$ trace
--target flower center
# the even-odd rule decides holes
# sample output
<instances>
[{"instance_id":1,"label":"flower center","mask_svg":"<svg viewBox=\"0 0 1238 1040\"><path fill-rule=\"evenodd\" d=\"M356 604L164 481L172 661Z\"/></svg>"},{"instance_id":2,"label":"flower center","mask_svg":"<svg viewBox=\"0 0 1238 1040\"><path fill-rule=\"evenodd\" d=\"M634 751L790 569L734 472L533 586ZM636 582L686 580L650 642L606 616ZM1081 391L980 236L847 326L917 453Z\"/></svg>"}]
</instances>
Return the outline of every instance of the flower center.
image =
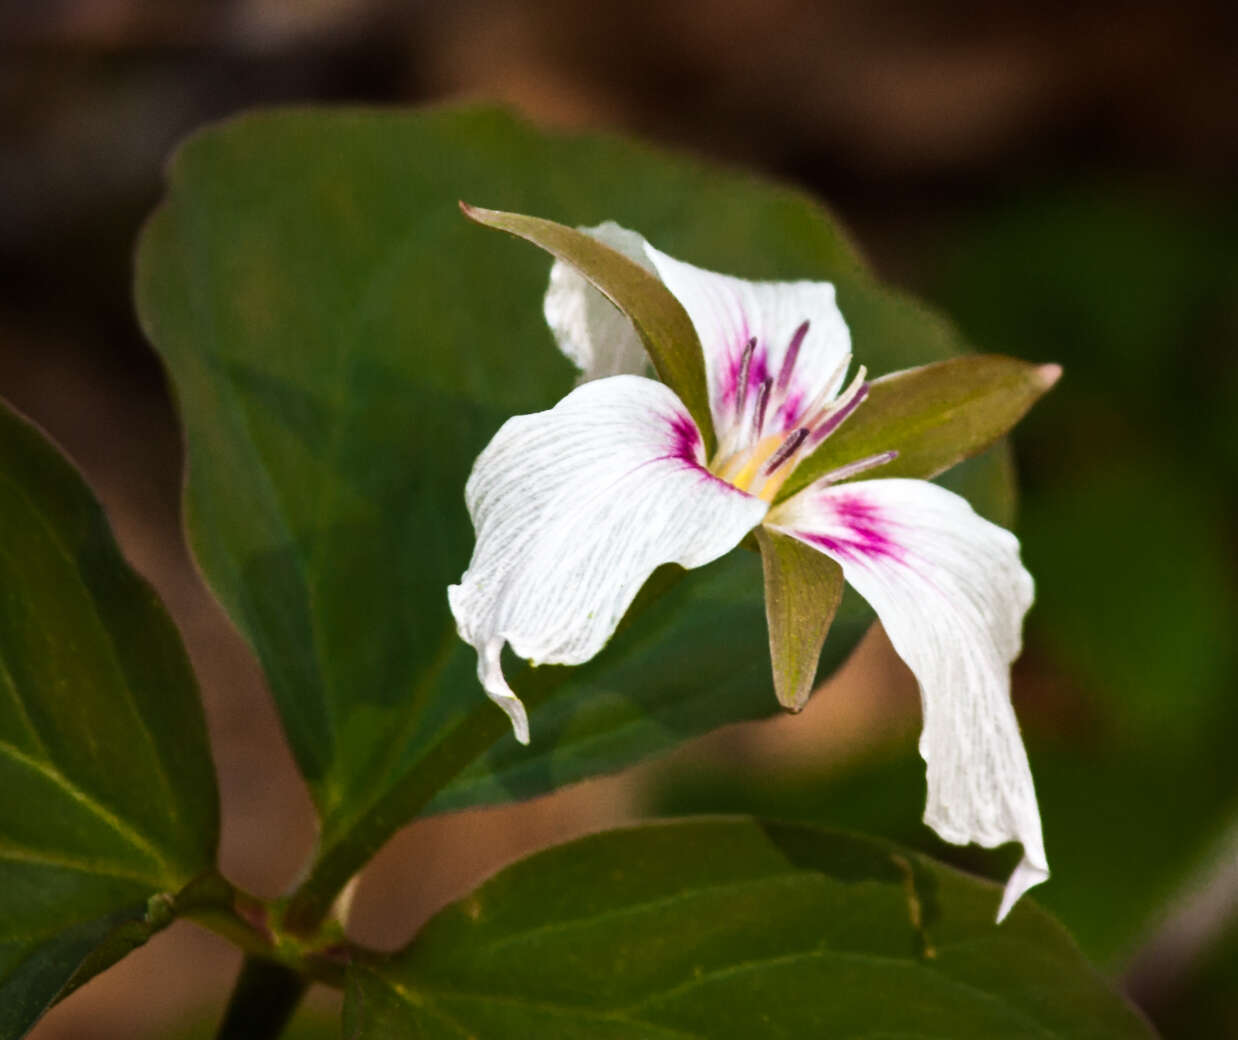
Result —
<instances>
[{"instance_id":1,"label":"flower center","mask_svg":"<svg viewBox=\"0 0 1238 1040\"><path fill-rule=\"evenodd\" d=\"M752 363L758 342L750 338L740 357L737 386L728 423L720 433L718 449L708 467L712 473L741 490L770 503L798 463L834 432L867 396L868 386L862 365L849 386L835 397L834 391L851 361L850 355L845 356L816 398L801 408L798 390L793 390L791 375L809 324L806 320L798 327L789 344L777 376L755 376ZM865 468L890 460L884 456L862 461ZM854 475L855 466L847 466L846 476Z\"/></svg>"}]
</instances>

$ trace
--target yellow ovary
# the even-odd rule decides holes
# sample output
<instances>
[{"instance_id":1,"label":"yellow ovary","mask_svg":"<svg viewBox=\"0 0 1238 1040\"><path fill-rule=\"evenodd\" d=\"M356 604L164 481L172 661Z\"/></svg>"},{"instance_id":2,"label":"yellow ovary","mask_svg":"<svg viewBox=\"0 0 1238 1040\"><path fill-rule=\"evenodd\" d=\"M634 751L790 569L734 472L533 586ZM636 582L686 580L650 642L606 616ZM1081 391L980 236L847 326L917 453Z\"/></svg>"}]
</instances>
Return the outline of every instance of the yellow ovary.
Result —
<instances>
[{"instance_id":1,"label":"yellow ovary","mask_svg":"<svg viewBox=\"0 0 1238 1040\"><path fill-rule=\"evenodd\" d=\"M710 467L715 474L738 489L770 502L793 468L797 458L794 453L774 471L769 473L764 472L765 467L787 440L787 433L765 435L751 450L737 452Z\"/></svg>"}]
</instances>

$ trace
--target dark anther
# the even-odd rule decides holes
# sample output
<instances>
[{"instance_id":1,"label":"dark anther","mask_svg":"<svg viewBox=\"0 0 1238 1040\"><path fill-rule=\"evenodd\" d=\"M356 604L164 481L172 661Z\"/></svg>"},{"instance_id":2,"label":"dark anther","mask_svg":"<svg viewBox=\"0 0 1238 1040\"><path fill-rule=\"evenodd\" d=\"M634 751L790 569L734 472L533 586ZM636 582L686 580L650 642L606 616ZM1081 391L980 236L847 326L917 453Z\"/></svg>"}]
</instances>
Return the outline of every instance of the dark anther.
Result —
<instances>
[{"instance_id":1,"label":"dark anther","mask_svg":"<svg viewBox=\"0 0 1238 1040\"><path fill-rule=\"evenodd\" d=\"M773 474L799 448L807 437L809 432L808 428L800 427L788 436L766 464L763 471L765 475Z\"/></svg>"},{"instance_id":2,"label":"dark anther","mask_svg":"<svg viewBox=\"0 0 1238 1040\"><path fill-rule=\"evenodd\" d=\"M757 392L756 405L754 417L754 428L758 433L762 430L766 411L772 387L772 380L767 376L761 383Z\"/></svg>"},{"instance_id":3,"label":"dark anther","mask_svg":"<svg viewBox=\"0 0 1238 1040\"><path fill-rule=\"evenodd\" d=\"M809 321L805 320L798 327L794 333L789 344L778 375L776 386L780 392L784 391L789 383L800 349L809 328Z\"/></svg>"},{"instance_id":4,"label":"dark anther","mask_svg":"<svg viewBox=\"0 0 1238 1040\"><path fill-rule=\"evenodd\" d=\"M741 357L740 372L736 403L736 411L741 411L746 400L750 367L756 344L756 338L752 337L748 340Z\"/></svg>"},{"instance_id":5,"label":"dark anther","mask_svg":"<svg viewBox=\"0 0 1238 1040\"><path fill-rule=\"evenodd\" d=\"M834 409L821 424L817 426L813 433L814 442L822 440L836 430L868 396L869 388L869 383L864 382L853 391L850 397L841 400L835 405Z\"/></svg>"}]
</instances>

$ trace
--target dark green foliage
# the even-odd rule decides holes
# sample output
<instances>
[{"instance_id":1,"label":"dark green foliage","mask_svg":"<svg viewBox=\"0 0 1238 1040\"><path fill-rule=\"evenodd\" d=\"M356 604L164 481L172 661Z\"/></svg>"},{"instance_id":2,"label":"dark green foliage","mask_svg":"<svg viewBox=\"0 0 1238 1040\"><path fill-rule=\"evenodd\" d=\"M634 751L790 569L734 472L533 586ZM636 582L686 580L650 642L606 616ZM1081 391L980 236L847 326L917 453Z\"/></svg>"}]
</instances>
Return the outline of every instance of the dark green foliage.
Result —
<instances>
[{"instance_id":1,"label":"dark green foliage","mask_svg":"<svg viewBox=\"0 0 1238 1040\"><path fill-rule=\"evenodd\" d=\"M0 791L0 1038L19 1037L59 996L108 966L172 920L176 893L214 863L218 826L215 784L196 684L178 634L152 590L130 570L116 547L102 511L73 467L27 422L0 406Z\"/></svg>"},{"instance_id":2,"label":"dark green foliage","mask_svg":"<svg viewBox=\"0 0 1238 1040\"><path fill-rule=\"evenodd\" d=\"M1084 960L1062 928L1025 900L1002 926L992 924L999 890L886 843L828 831L738 817L652 825L589 837L533 856L509 868L433 919L409 949L386 966L353 971L345 1008L345 1035L362 1040L408 1036L513 1040L526 1037L639 1038L893 1037L922 1038L1147 1038L1153 1033Z\"/></svg>"}]
</instances>

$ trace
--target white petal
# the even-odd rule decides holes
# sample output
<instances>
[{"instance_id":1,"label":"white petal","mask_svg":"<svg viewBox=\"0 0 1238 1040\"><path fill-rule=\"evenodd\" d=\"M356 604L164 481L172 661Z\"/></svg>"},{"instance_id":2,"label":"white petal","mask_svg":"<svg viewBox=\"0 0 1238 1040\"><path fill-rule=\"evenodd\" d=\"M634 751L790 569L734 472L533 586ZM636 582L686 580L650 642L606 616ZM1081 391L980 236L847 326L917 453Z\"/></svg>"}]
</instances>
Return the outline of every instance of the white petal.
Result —
<instances>
[{"instance_id":1,"label":"white petal","mask_svg":"<svg viewBox=\"0 0 1238 1040\"><path fill-rule=\"evenodd\" d=\"M770 400L770 428L791 429L809 406L833 398L841 386L850 352L850 334L835 301L835 288L830 282L754 282L712 272L681 262L647 245L646 250L659 276L687 311L701 340L710 388L712 410L720 438L737 419L736 402L743 395L750 401L765 377L784 388ZM783 363L802 323L809 323L791 366L783 377ZM756 344L747 374L748 390L741 396L743 357L748 342L755 337Z\"/></svg>"},{"instance_id":2,"label":"white petal","mask_svg":"<svg viewBox=\"0 0 1238 1040\"><path fill-rule=\"evenodd\" d=\"M560 349L581 371L581 382L618 374L647 374L651 366L645 350L629 320L570 264L556 260L551 269L549 286L544 299L544 314ZM653 267L644 250L645 240L641 235L609 221L595 227L579 229L653 272Z\"/></svg>"},{"instance_id":3,"label":"white petal","mask_svg":"<svg viewBox=\"0 0 1238 1040\"><path fill-rule=\"evenodd\" d=\"M583 384L549 411L507 420L478 459L466 487L466 500L476 532L476 546L467 572L447 594L461 637L479 651L479 676L487 692L512 715L518 738L528 741L519 704L502 675L498 658L504 641L520 656L537 663L577 664L589 660L603 648L644 581L658 565L673 562L687 568L702 566L729 551L762 519L767 505L710 475L702 466L700 434L677 397L663 384L636 376L623 375Z\"/></svg>"},{"instance_id":4,"label":"white petal","mask_svg":"<svg viewBox=\"0 0 1238 1040\"><path fill-rule=\"evenodd\" d=\"M963 498L923 480L879 479L827 487L816 483L772 512L766 522L813 545L842 564L845 579L873 606L892 643L919 681L925 719L919 749L927 764L928 796L924 821L948 842L992 847L1013 840L1023 844L1024 858L1008 882L999 913L999 922L1025 890L1049 877L1031 773L1010 699L1010 664L1020 651L1022 620L1033 599L1033 581L1020 562L1016 537L978 516Z\"/></svg>"}]
</instances>

